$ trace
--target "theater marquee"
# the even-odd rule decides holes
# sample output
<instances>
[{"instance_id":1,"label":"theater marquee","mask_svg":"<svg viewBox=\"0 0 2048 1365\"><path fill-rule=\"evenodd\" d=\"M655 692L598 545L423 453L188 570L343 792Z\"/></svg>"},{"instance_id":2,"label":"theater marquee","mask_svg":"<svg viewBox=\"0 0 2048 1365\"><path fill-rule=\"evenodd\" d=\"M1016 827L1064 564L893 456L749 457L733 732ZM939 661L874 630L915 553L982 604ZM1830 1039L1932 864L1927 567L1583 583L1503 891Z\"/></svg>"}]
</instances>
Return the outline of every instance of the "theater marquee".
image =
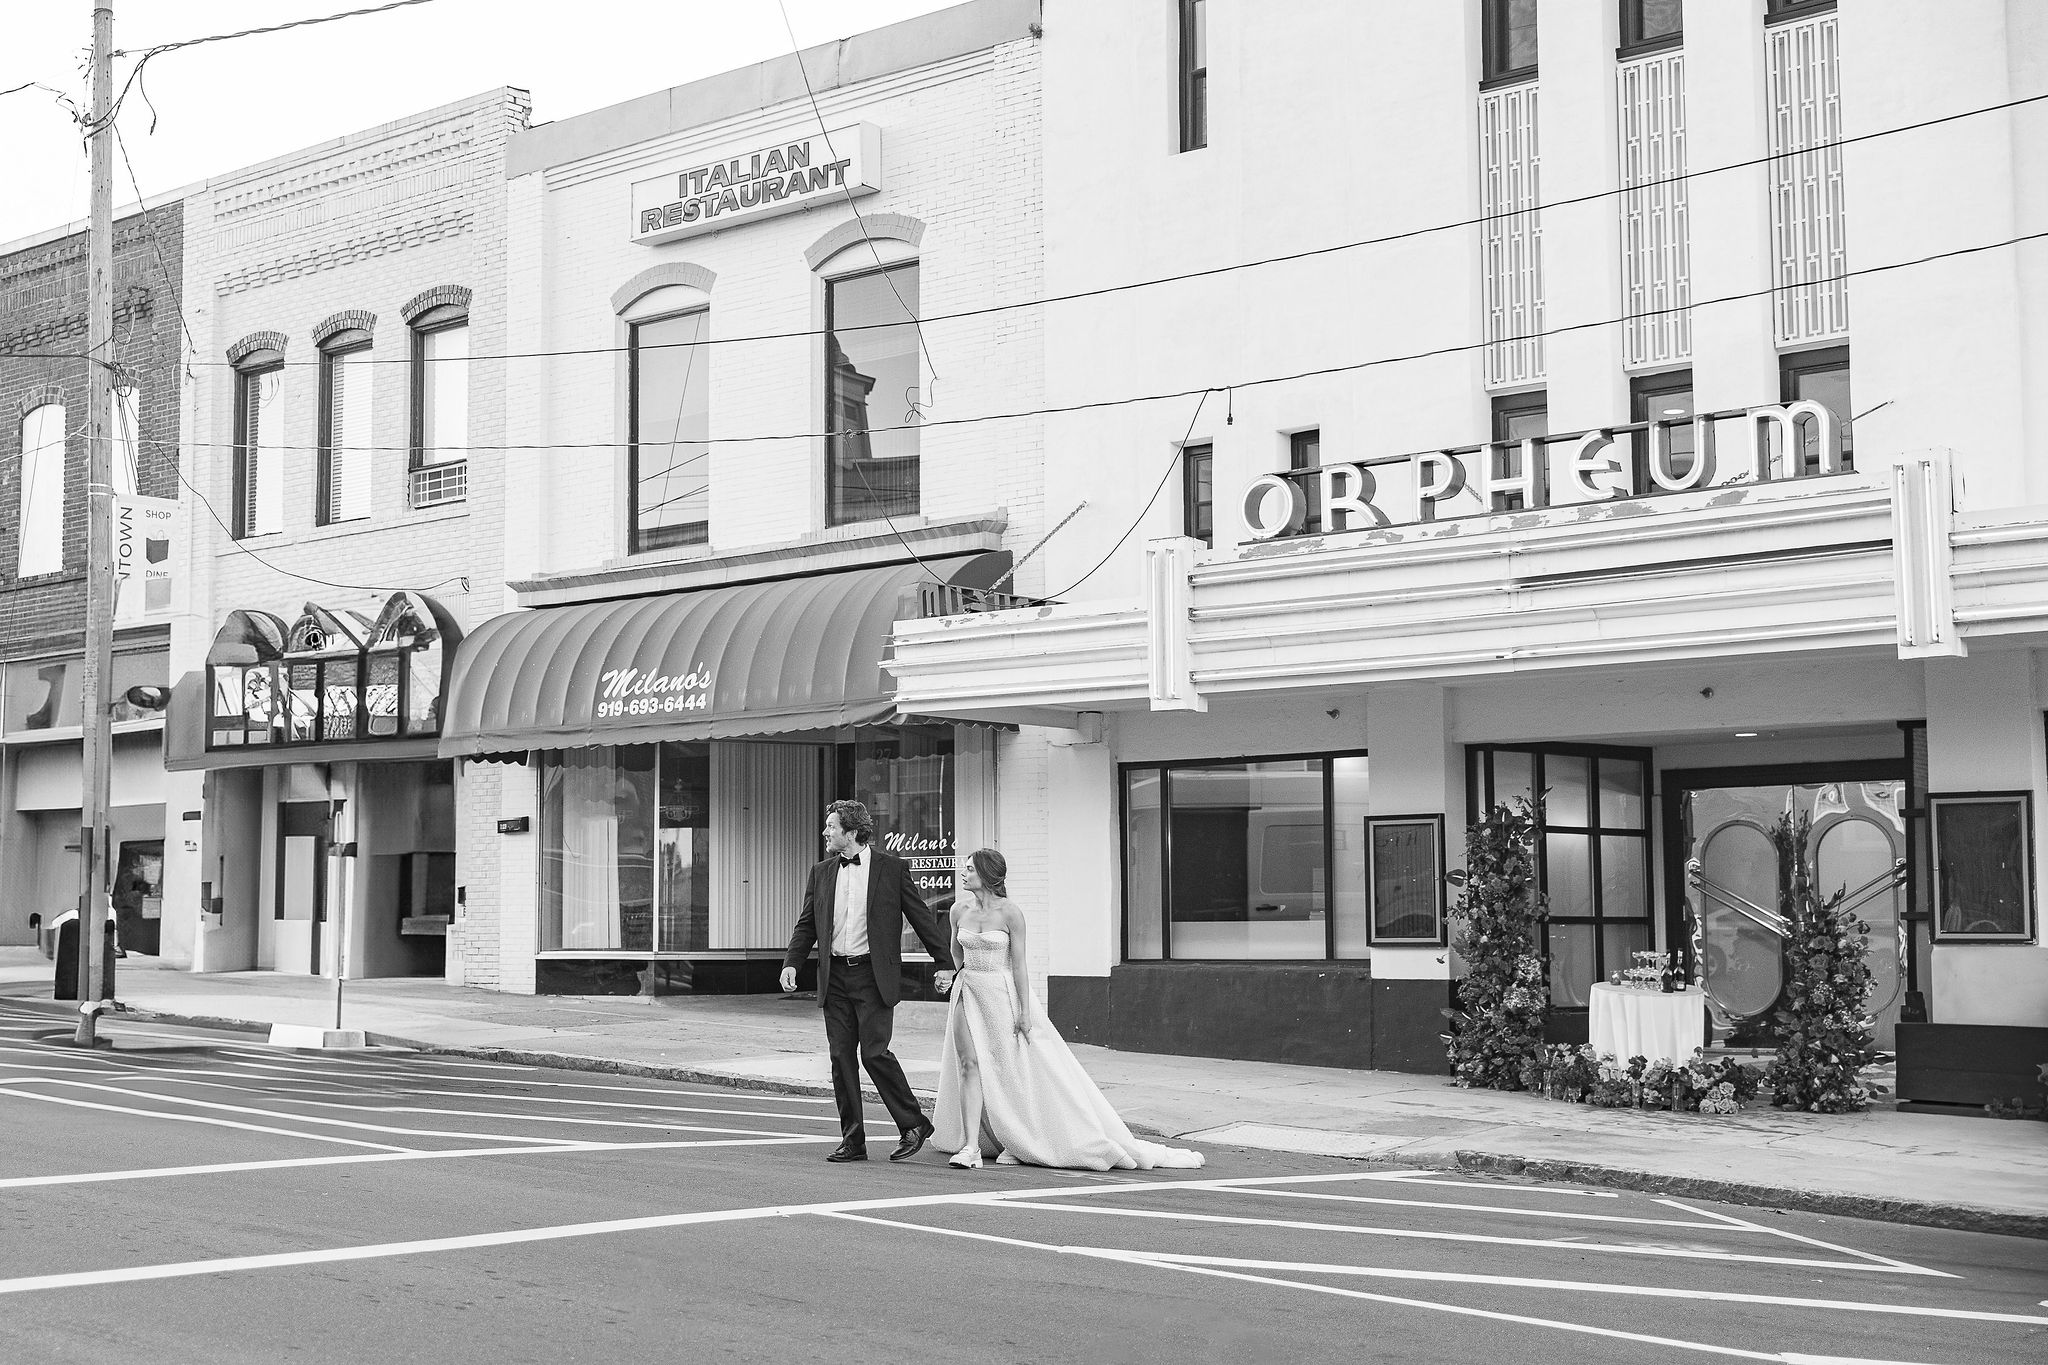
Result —
<instances>
[{"instance_id":1,"label":"theater marquee","mask_svg":"<svg viewBox=\"0 0 2048 1365\"><path fill-rule=\"evenodd\" d=\"M646 245L656 245L777 215L876 192L881 186L881 142L879 126L861 122L692 165L632 184L632 241Z\"/></svg>"},{"instance_id":2,"label":"theater marquee","mask_svg":"<svg viewBox=\"0 0 2048 1365\"><path fill-rule=\"evenodd\" d=\"M1836 416L1817 402L1805 401L1707 413L1680 420L1634 423L1461 448L1433 450L1259 476L1246 487L1240 509L1251 541L1275 540L1307 534L1311 487L1323 514L1322 534L1564 505L1593 503L1844 472L1842 434Z\"/></svg>"}]
</instances>

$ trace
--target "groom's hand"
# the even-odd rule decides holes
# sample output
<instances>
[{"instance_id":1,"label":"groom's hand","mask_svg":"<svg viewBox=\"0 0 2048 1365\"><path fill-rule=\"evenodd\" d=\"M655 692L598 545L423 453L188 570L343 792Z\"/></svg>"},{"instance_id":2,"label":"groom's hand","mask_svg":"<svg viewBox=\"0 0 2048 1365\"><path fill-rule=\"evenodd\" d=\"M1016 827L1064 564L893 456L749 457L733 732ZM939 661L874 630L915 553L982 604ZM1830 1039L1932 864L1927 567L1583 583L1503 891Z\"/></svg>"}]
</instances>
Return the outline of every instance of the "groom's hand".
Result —
<instances>
[{"instance_id":1,"label":"groom's hand","mask_svg":"<svg viewBox=\"0 0 2048 1365\"><path fill-rule=\"evenodd\" d=\"M797 988L797 973L795 968L786 966L781 970L779 979L780 989L786 993L793 993Z\"/></svg>"},{"instance_id":2,"label":"groom's hand","mask_svg":"<svg viewBox=\"0 0 2048 1365\"><path fill-rule=\"evenodd\" d=\"M955 975L952 971L940 970L934 973L934 986L937 992L942 995L949 994Z\"/></svg>"}]
</instances>

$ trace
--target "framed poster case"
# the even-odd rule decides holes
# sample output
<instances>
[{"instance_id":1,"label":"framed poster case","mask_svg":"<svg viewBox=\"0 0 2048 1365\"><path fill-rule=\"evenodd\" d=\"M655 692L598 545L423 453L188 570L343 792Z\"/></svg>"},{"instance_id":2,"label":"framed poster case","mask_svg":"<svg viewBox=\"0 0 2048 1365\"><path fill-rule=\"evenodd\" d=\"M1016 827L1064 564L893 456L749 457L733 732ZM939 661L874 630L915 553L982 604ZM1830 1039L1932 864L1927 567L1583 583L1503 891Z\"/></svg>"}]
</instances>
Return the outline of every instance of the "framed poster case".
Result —
<instances>
[{"instance_id":1,"label":"framed poster case","mask_svg":"<svg viewBox=\"0 0 2048 1365\"><path fill-rule=\"evenodd\" d=\"M1441 814L1369 816L1365 819L1367 859L1366 876L1369 899L1368 942L1374 946L1443 946L1446 942L1444 839L1445 817Z\"/></svg>"}]
</instances>

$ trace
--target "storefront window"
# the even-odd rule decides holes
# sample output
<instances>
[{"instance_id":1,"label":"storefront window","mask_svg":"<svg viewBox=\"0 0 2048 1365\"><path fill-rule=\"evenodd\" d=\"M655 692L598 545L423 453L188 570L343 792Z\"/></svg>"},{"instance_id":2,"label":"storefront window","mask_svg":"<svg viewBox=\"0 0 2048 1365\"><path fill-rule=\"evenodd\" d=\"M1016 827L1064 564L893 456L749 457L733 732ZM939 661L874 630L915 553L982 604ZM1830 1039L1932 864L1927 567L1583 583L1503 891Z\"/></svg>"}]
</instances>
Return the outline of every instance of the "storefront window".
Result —
<instances>
[{"instance_id":1,"label":"storefront window","mask_svg":"<svg viewBox=\"0 0 2048 1365\"><path fill-rule=\"evenodd\" d=\"M853 744L840 746L839 787L867 806L876 822L876 844L885 851L908 861L914 882L925 901L942 914L949 912L956 897L957 854L954 837L954 734L951 726L880 726L858 728ZM906 924L902 944L905 954L923 955L926 950Z\"/></svg>"},{"instance_id":2,"label":"storefront window","mask_svg":"<svg viewBox=\"0 0 2048 1365\"><path fill-rule=\"evenodd\" d=\"M1125 767L1126 957L1132 960L1311 960L1366 956L1367 907L1363 853L1366 782L1366 756L1355 754Z\"/></svg>"},{"instance_id":3,"label":"storefront window","mask_svg":"<svg viewBox=\"0 0 2048 1365\"><path fill-rule=\"evenodd\" d=\"M82 658L13 663L6 666L4 681L4 709L0 714L7 734L79 727L81 723L83 675ZM130 688L144 684L168 687L168 652L160 650L113 656L108 698L115 723L150 719L160 713L132 705L125 695Z\"/></svg>"},{"instance_id":4,"label":"storefront window","mask_svg":"<svg viewBox=\"0 0 2048 1365\"><path fill-rule=\"evenodd\" d=\"M549 755L542 768L541 837L542 871L542 949L602 949L645 952L653 947L653 864L656 746L632 746L620 748L585 748Z\"/></svg>"},{"instance_id":5,"label":"storefront window","mask_svg":"<svg viewBox=\"0 0 2048 1365\"><path fill-rule=\"evenodd\" d=\"M657 813L657 879L659 912L657 943L662 950L700 951L710 947L710 863L711 785L709 744L662 743L658 759L659 797Z\"/></svg>"},{"instance_id":6,"label":"storefront window","mask_svg":"<svg viewBox=\"0 0 2048 1365\"><path fill-rule=\"evenodd\" d=\"M1542 887L1548 899L1545 948L1553 1007L1585 1009L1593 983L1630 964L1632 953L1652 947L1648 845L1648 760L1641 751L1546 746L1480 747L1471 750L1471 819L1493 806L1542 795L1538 845Z\"/></svg>"}]
</instances>

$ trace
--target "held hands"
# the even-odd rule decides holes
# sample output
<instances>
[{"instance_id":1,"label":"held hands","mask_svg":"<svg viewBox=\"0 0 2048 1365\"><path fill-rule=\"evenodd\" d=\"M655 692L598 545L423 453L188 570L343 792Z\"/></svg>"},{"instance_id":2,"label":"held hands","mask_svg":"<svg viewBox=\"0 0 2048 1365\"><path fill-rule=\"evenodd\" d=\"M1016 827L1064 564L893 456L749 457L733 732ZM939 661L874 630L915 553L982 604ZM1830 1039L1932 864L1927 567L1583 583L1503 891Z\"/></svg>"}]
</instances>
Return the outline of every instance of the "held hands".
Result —
<instances>
[{"instance_id":1,"label":"held hands","mask_svg":"<svg viewBox=\"0 0 2048 1365\"><path fill-rule=\"evenodd\" d=\"M779 979L780 989L786 993L793 993L797 987L797 973L795 968L786 966L781 970Z\"/></svg>"},{"instance_id":2,"label":"held hands","mask_svg":"<svg viewBox=\"0 0 2048 1365\"><path fill-rule=\"evenodd\" d=\"M955 973L941 969L934 973L934 989L941 995L949 995L953 982Z\"/></svg>"}]
</instances>

